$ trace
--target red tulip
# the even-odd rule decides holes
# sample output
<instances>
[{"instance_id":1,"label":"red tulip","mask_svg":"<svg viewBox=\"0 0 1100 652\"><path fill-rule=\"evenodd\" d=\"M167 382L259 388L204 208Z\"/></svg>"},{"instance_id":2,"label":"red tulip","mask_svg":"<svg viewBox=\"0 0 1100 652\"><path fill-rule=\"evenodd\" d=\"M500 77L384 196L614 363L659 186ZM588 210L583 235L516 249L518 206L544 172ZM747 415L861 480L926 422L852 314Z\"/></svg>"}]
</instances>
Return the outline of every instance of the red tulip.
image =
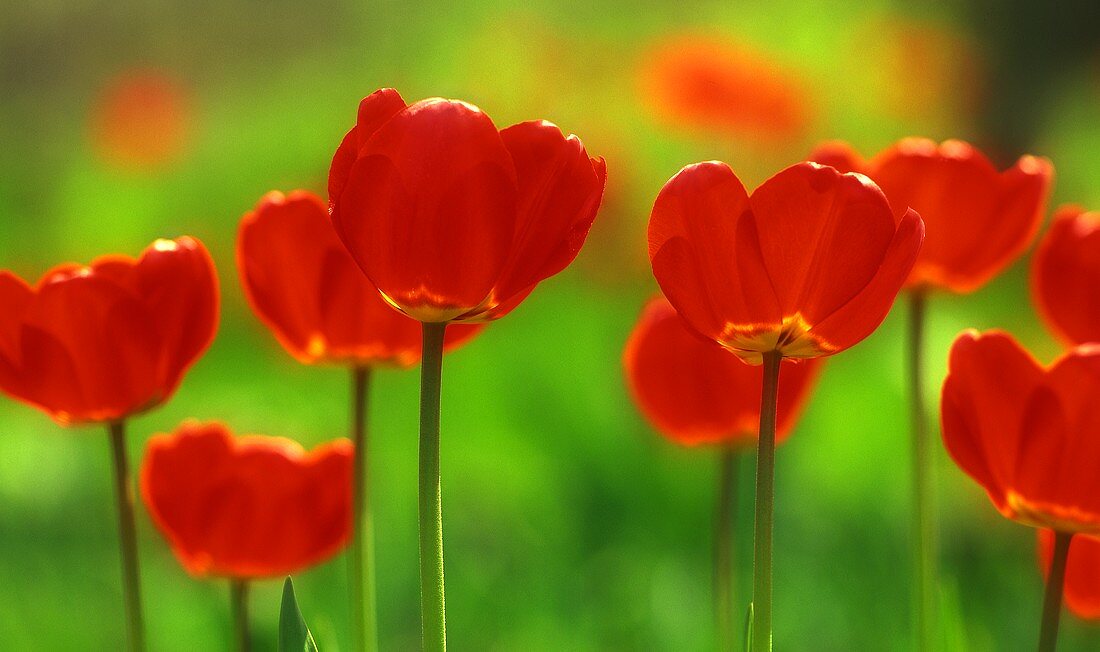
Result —
<instances>
[{"instance_id":1,"label":"red tulip","mask_svg":"<svg viewBox=\"0 0 1100 652\"><path fill-rule=\"evenodd\" d=\"M308 452L290 439L256 435L235 437L220 423L189 422L182 424L173 434L159 434L149 439L140 472L140 492L154 522L168 540L180 563L193 575L247 579L287 575L316 564L336 554L346 544L351 524L352 443L345 439L334 440Z\"/></svg>"},{"instance_id":2,"label":"red tulip","mask_svg":"<svg viewBox=\"0 0 1100 652\"><path fill-rule=\"evenodd\" d=\"M0 271L0 389L15 398L41 409L61 424L114 421L151 409L171 397L185 372L212 343L218 320L218 284L211 258L199 240L184 236L176 240L157 240L136 260L116 255L99 258L89 266L66 264L51 270L33 287L8 271Z\"/></svg>"},{"instance_id":3,"label":"red tulip","mask_svg":"<svg viewBox=\"0 0 1100 652\"><path fill-rule=\"evenodd\" d=\"M810 159L828 165L839 165L841 170L863 172L876 182L889 199L896 212L911 208L918 211L928 228L928 237L907 282L908 286L933 286L964 294L979 289L1024 252L1036 234L1042 219L1054 170L1048 160L1024 155L1007 171L999 173L981 152L964 142L947 141L939 145L927 139L905 138L866 163L855 153L841 143L830 143L811 154Z\"/></svg>"},{"instance_id":4,"label":"red tulip","mask_svg":"<svg viewBox=\"0 0 1100 652\"><path fill-rule=\"evenodd\" d=\"M689 326L708 339L716 341L755 365L760 363L763 352L778 351L783 357L808 358L836 353L859 342L881 324L915 259L924 234L920 217L911 210L896 220L883 194L863 176L841 174L829 167L810 163L797 164L774 175L749 196L731 169L722 162L704 162L685 167L664 186L655 203L649 225L649 252L655 276L664 293Z\"/></svg>"},{"instance_id":5,"label":"red tulip","mask_svg":"<svg viewBox=\"0 0 1100 652\"><path fill-rule=\"evenodd\" d=\"M959 336L953 345L942 393L942 430L946 448L959 467L984 488L1001 514L1030 526L1049 528L1069 533L1100 534L1100 430L1100 409L1095 398L1100 395L1100 346L1085 345L1069 351L1047 368L1040 365L1006 333L968 331Z\"/></svg>"},{"instance_id":6,"label":"red tulip","mask_svg":"<svg viewBox=\"0 0 1100 652\"><path fill-rule=\"evenodd\" d=\"M1065 602L1069 609L1079 617L1093 620L1100 619L1100 540L1082 536L1075 536L1071 541L1065 574L1063 593ZM1053 555L1054 533L1050 530L1042 529L1037 531L1039 546L1039 564L1045 578L1048 574Z\"/></svg>"},{"instance_id":7,"label":"red tulip","mask_svg":"<svg viewBox=\"0 0 1100 652\"><path fill-rule=\"evenodd\" d=\"M760 373L714 342L703 339L688 329L674 309L664 298L655 298L648 303L627 343L623 359L627 380L636 403L655 428L671 440L684 445L719 444L750 447L756 440L760 418L761 392ZM777 440L785 439L794 425L815 381L821 360L809 360L799 363L788 361L782 365L782 391L779 396Z\"/></svg>"},{"instance_id":8,"label":"red tulip","mask_svg":"<svg viewBox=\"0 0 1100 652\"><path fill-rule=\"evenodd\" d=\"M557 127L545 121L524 122L499 131L488 116L472 105L452 100L426 99L407 106L395 90L382 89L361 101L357 123L344 139L334 157L329 178L330 211L334 227L354 259L390 304L421 322L481 322L499 318L517 306L539 282L563 269L575 258L599 207L606 177L603 158L590 158L576 136L565 137Z\"/></svg>"},{"instance_id":9,"label":"red tulip","mask_svg":"<svg viewBox=\"0 0 1100 652\"><path fill-rule=\"evenodd\" d=\"M708 37L678 36L659 44L647 54L640 68L640 87L645 99L661 117L676 126L685 125L772 142L799 138L811 124L813 103L805 86L799 79L765 54Z\"/></svg>"},{"instance_id":10,"label":"red tulip","mask_svg":"<svg viewBox=\"0 0 1100 652\"><path fill-rule=\"evenodd\" d=\"M1068 343L1100 342L1100 212L1086 212L1078 206L1064 206L1057 211L1051 228L1038 247L1032 271L1032 290L1039 312L1052 330Z\"/></svg>"},{"instance_id":11,"label":"red tulip","mask_svg":"<svg viewBox=\"0 0 1100 652\"><path fill-rule=\"evenodd\" d=\"M303 363L330 362L363 366L392 365L408 368L420 362L421 325L388 306L351 258L333 230L323 201L308 191L293 191L288 197L278 192L269 192L241 222L237 245L237 258L242 284L252 308L290 354ZM472 338L483 325L457 325L447 331L447 344L454 347Z\"/></svg>"}]
</instances>

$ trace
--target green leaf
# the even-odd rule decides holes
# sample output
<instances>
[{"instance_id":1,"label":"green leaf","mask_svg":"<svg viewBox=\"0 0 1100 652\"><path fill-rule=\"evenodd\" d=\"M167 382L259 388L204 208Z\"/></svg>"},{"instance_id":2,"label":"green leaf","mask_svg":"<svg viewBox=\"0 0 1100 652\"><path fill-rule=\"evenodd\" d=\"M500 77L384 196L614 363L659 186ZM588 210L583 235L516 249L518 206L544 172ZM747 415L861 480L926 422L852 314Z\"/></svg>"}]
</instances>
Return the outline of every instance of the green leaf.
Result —
<instances>
[{"instance_id":1,"label":"green leaf","mask_svg":"<svg viewBox=\"0 0 1100 652\"><path fill-rule=\"evenodd\" d=\"M319 652L316 643L303 618L295 597L292 580L288 575L284 582L280 615L278 652Z\"/></svg>"},{"instance_id":2,"label":"green leaf","mask_svg":"<svg viewBox=\"0 0 1100 652\"><path fill-rule=\"evenodd\" d=\"M745 648L746 652L752 652L753 648L753 623L754 609L753 604L751 601L748 605L747 613L745 623Z\"/></svg>"}]
</instances>

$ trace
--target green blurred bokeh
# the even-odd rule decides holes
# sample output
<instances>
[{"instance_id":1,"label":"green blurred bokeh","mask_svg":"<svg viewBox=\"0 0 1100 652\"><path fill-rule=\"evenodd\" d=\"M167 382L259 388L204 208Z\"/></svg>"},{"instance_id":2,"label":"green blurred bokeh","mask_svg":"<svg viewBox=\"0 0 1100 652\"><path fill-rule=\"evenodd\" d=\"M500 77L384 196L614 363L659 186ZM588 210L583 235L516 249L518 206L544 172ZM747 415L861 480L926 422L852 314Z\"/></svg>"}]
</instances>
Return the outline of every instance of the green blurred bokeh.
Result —
<instances>
[{"instance_id":1,"label":"green blurred bokeh","mask_svg":"<svg viewBox=\"0 0 1100 652\"><path fill-rule=\"evenodd\" d=\"M608 200L577 263L445 362L442 453L449 639L455 650L701 650L714 648L710 594L711 528L717 460L710 451L680 449L657 436L633 409L622 382L620 351L641 305L656 290L645 259L644 230L651 202L665 180L687 162L726 159L751 188L828 137L846 139L869 155L906 135L967 139L991 147L1006 165L1025 147L1054 159L1058 177L1052 205L1070 201L1100 208L1100 58L1095 43L1045 81L1026 106L1003 106L1005 47L981 24L980 9L933 4L909 10L889 3L573 2L225 2L47 1L5 7L0 18L0 265L33 280L54 264L114 252L135 254L156 237L194 234L207 243L220 269L224 313L216 342L168 404L130 424L130 449L136 466L146 438L191 417L225 420L235 431L285 435L310 445L345 434L348 382L344 369L297 366L277 345L244 304L232 257L237 221L266 191L304 187L323 193L328 163L362 96L381 86L396 86L408 101L439 94L478 103L500 126L538 117L555 121L609 161ZM911 650L908 437L902 361L904 305L899 308L867 342L831 360L799 428L778 454L774 639L779 650ZM0 642L12 650L115 650L124 638L107 438L97 429L64 430L33 410L0 399ZM937 454L945 650L1008 650L1029 648L1037 636L1041 588L1032 530L1000 518L979 488L952 465L940 447ZM759 52L800 80L811 119L804 132L779 141L696 131L658 119L638 91L637 66L655 42L682 33L709 35ZM381 640L383 650L415 650L419 644L416 526L417 372L378 372L370 410ZM90 124L105 87L128 70L158 70L181 87L188 128L183 149L168 161L144 170L111 164ZM153 650L229 649L230 627L225 583L190 579L139 508L139 530L149 637ZM950 340L965 327L1006 327L1045 361L1059 350L1030 308L1026 258L974 296L936 296L931 302L928 393L937 396ZM302 609L324 651L348 649L344 559L340 556L296 578ZM252 596L256 649L274 649L280 585L260 582ZM747 603L751 536L751 460L745 458L738 530L738 601ZM1061 650L1098 649L1100 630L1067 617ZM1007 113L1030 115L1026 130L1002 137Z\"/></svg>"}]
</instances>

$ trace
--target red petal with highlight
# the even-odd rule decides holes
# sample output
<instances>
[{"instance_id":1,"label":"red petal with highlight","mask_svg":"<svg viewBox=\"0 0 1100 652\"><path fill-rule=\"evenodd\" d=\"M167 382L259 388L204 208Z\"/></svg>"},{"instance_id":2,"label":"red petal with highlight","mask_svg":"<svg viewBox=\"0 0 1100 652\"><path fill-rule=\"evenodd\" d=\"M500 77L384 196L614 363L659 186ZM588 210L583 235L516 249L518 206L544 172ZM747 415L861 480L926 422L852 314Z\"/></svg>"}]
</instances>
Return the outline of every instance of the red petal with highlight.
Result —
<instances>
[{"instance_id":1,"label":"red petal with highlight","mask_svg":"<svg viewBox=\"0 0 1100 652\"><path fill-rule=\"evenodd\" d=\"M1038 247L1032 270L1032 291L1035 302L1048 327L1063 340L1071 344L1100 341L1100 240L1100 212L1087 212L1076 206L1064 206L1057 211L1052 226Z\"/></svg>"}]
</instances>

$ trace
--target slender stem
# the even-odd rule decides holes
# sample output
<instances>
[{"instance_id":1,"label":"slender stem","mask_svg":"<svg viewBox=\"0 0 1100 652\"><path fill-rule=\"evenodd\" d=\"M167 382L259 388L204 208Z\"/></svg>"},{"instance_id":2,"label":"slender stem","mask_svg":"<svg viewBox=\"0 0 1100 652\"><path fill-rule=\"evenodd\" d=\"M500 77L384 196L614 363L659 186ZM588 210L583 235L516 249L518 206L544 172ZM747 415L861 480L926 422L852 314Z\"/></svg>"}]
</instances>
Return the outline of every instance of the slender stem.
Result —
<instances>
[{"instance_id":1,"label":"slender stem","mask_svg":"<svg viewBox=\"0 0 1100 652\"><path fill-rule=\"evenodd\" d=\"M234 628L235 649L239 652L249 652L251 647L248 620L248 601L249 585L247 580L241 579L231 579L230 584L230 591L231 611Z\"/></svg>"},{"instance_id":2,"label":"slender stem","mask_svg":"<svg viewBox=\"0 0 1100 652\"><path fill-rule=\"evenodd\" d=\"M443 549L439 456L441 380L444 336L446 323L424 323L421 375L419 462L419 538L423 651L428 652L443 652L446 648Z\"/></svg>"},{"instance_id":3,"label":"slender stem","mask_svg":"<svg viewBox=\"0 0 1100 652\"><path fill-rule=\"evenodd\" d=\"M127 623L128 645L132 652L142 652L145 648L144 630L140 589L140 576L134 512L134 498L131 484L125 437L125 426L123 420L108 424L109 439L111 445L118 517L118 530L122 569L123 593Z\"/></svg>"},{"instance_id":4,"label":"slender stem","mask_svg":"<svg viewBox=\"0 0 1100 652\"><path fill-rule=\"evenodd\" d=\"M374 554L373 525L370 500L368 437L366 419L370 378L370 369L366 367L354 367L351 371L351 418L350 429L355 451L354 455L353 488L354 514L352 528L352 538L348 550L348 565L351 608L351 617L354 649L358 652L374 652L377 648L376 593L374 575Z\"/></svg>"},{"instance_id":5,"label":"slender stem","mask_svg":"<svg viewBox=\"0 0 1100 652\"><path fill-rule=\"evenodd\" d=\"M909 379L911 422L911 468L913 500L911 515L911 529L915 623L917 638L917 649L922 652L933 649L936 600L934 587L936 578L934 494L932 449L930 442L923 383L923 356L926 295L921 289L914 289L909 294Z\"/></svg>"},{"instance_id":6,"label":"slender stem","mask_svg":"<svg viewBox=\"0 0 1100 652\"><path fill-rule=\"evenodd\" d=\"M1064 579L1070 544L1074 533L1055 531L1053 556L1046 585L1042 616L1040 638L1038 648L1039 652L1054 652L1056 646L1062 602Z\"/></svg>"},{"instance_id":7,"label":"slender stem","mask_svg":"<svg viewBox=\"0 0 1100 652\"><path fill-rule=\"evenodd\" d=\"M772 594L772 536L773 532L775 431L779 378L782 352L772 351L763 354L763 375L756 476L753 611L753 652L770 652L772 648L771 612Z\"/></svg>"},{"instance_id":8,"label":"slender stem","mask_svg":"<svg viewBox=\"0 0 1100 652\"><path fill-rule=\"evenodd\" d=\"M716 503L714 543L714 572L715 612L718 641L718 649L724 652L732 651L735 646L733 571L732 548L733 542L732 538L733 522L737 507L737 496L738 468L735 449L731 446L725 446L720 453L720 463Z\"/></svg>"}]
</instances>

